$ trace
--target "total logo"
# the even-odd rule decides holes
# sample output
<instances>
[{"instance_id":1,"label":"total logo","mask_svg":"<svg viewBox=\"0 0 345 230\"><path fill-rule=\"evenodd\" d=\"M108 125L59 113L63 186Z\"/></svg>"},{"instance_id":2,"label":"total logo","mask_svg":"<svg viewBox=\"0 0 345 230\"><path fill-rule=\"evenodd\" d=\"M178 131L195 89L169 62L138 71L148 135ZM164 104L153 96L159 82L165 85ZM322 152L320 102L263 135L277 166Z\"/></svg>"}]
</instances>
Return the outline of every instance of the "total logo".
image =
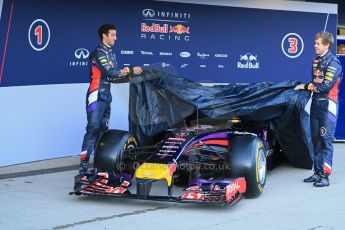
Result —
<instances>
[{"instance_id":1,"label":"total logo","mask_svg":"<svg viewBox=\"0 0 345 230\"><path fill-rule=\"evenodd\" d=\"M141 55L152 56L155 54L151 51L140 51Z\"/></svg>"},{"instance_id":2,"label":"total logo","mask_svg":"<svg viewBox=\"0 0 345 230\"><path fill-rule=\"evenodd\" d=\"M237 68L242 69L259 69L259 64L258 60L257 55L254 56L253 54L249 53L248 53L244 55L240 55L240 59L238 63L237 61Z\"/></svg>"},{"instance_id":3,"label":"total logo","mask_svg":"<svg viewBox=\"0 0 345 230\"><path fill-rule=\"evenodd\" d=\"M79 48L74 51L74 55L75 59L70 61L69 64L70 66L75 67L84 66L88 66L88 60L87 60L89 56L89 51L87 49L83 48Z\"/></svg>"},{"instance_id":4,"label":"total logo","mask_svg":"<svg viewBox=\"0 0 345 230\"><path fill-rule=\"evenodd\" d=\"M204 59L205 59L211 55L204 53L199 53L198 51L197 55L199 58Z\"/></svg>"},{"instance_id":5,"label":"total logo","mask_svg":"<svg viewBox=\"0 0 345 230\"><path fill-rule=\"evenodd\" d=\"M134 55L134 51L132 50L121 50L121 54L124 55Z\"/></svg>"}]
</instances>

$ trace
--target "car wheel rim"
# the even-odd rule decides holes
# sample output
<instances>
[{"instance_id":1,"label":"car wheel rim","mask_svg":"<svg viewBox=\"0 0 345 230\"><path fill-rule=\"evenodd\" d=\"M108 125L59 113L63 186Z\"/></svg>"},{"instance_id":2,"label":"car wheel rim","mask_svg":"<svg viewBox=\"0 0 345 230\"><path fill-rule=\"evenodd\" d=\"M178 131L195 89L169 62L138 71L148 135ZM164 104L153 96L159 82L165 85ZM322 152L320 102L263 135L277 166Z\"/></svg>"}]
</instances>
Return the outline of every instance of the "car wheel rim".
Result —
<instances>
[{"instance_id":1,"label":"car wheel rim","mask_svg":"<svg viewBox=\"0 0 345 230\"><path fill-rule=\"evenodd\" d=\"M263 185L265 181L266 173L266 159L265 154L263 150L264 149L260 149L259 151L258 162L258 173L260 185L261 184Z\"/></svg>"}]
</instances>

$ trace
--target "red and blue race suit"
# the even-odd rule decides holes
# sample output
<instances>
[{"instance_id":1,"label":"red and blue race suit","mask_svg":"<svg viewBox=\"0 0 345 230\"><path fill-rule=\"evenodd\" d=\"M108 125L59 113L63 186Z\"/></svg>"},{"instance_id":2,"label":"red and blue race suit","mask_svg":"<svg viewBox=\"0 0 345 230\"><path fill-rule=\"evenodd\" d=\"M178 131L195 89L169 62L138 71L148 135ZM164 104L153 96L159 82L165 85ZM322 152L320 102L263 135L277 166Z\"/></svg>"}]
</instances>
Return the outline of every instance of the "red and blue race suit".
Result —
<instances>
[{"instance_id":1,"label":"red and blue race suit","mask_svg":"<svg viewBox=\"0 0 345 230\"><path fill-rule=\"evenodd\" d=\"M111 110L111 103L112 99L111 90L111 83L119 83L128 82L132 72L131 67L129 73L122 73L117 67L116 56L109 46L101 43L90 56L89 62L91 82L87 92L86 101L87 121L86 132L83 139L80 168L80 173L86 172L88 167L89 157L93 152L98 141L103 132L107 131Z\"/></svg>"},{"instance_id":2,"label":"red and blue race suit","mask_svg":"<svg viewBox=\"0 0 345 230\"><path fill-rule=\"evenodd\" d=\"M339 61L331 52L327 52L324 56L315 58L313 61L312 72L312 82L305 85L305 89L309 90L313 92L310 117L311 132L314 149L314 170L316 174L321 174L330 175L332 171L333 147L333 141L337 118L338 106L338 92L343 72L342 67Z\"/></svg>"}]
</instances>

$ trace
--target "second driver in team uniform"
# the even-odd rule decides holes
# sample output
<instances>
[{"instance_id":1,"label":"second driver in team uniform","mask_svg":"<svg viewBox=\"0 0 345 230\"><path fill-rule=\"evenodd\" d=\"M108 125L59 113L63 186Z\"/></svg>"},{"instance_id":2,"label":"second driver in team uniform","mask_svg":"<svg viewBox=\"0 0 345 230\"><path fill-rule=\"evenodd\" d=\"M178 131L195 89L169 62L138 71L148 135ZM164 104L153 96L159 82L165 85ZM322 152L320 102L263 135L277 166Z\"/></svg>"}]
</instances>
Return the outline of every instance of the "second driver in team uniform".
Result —
<instances>
[{"instance_id":1,"label":"second driver in team uniform","mask_svg":"<svg viewBox=\"0 0 345 230\"><path fill-rule=\"evenodd\" d=\"M84 175L88 169L89 159L94 150L97 143L103 132L107 131L111 110L111 104L112 98L110 89L111 87L111 83L119 83L128 82L133 76L142 74L142 67L126 67L120 70L119 70L115 55L111 48L117 39L116 34L116 27L111 24L104 24L99 28L98 33L101 40L101 43L90 56L89 61L91 82L87 92L86 102L87 120L86 132L84 136L80 158L81 159L80 163L79 174Z\"/></svg>"}]
</instances>

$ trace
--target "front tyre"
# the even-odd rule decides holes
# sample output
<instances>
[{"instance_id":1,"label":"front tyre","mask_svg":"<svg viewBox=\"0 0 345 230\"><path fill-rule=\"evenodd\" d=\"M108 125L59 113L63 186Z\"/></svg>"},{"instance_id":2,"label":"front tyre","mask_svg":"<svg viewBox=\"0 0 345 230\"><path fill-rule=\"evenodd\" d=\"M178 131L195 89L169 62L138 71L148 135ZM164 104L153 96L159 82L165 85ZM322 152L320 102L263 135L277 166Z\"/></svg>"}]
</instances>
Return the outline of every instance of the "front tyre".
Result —
<instances>
[{"instance_id":1,"label":"front tyre","mask_svg":"<svg viewBox=\"0 0 345 230\"><path fill-rule=\"evenodd\" d=\"M244 195L249 198L254 198L259 196L263 191L265 185L266 179L266 157L264 147L262 141L257 136L253 135L239 135L234 137L231 141L231 143L227 157L227 162L229 165L229 170L226 171L227 176L235 178L241 177L245 177L246 181L246 191Z\"/></svg>"},{"instance_id":2,"label":"front tyre","mask_svg":"<svg viewBox=\"0 0 345 230\"><path fill-rule=\"evenodd\" d=\"M137 147L137 142L136 138L132 136L129 132L120 130L110 130L103 134L103 135L100 139L95 150L94 167L102 171L126 172L127 173L134 174L134 169L133 162L130 155L128 150L132 149Z\"/></svg>"}]
</instances>

